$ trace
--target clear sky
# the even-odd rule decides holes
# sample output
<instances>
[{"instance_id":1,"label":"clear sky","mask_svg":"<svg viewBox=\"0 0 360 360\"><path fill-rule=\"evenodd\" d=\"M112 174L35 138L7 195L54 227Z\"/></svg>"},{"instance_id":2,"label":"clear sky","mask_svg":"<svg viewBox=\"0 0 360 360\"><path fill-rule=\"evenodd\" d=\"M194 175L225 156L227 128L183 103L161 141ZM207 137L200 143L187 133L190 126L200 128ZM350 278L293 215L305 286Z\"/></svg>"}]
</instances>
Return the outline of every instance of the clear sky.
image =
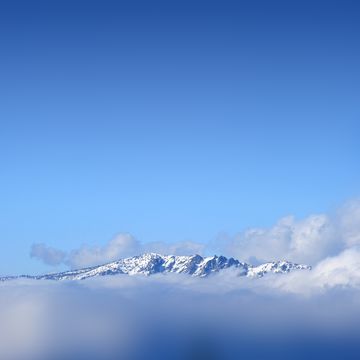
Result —
<instances>
[{"instance_id":1,"label":"clear sky","mask_svg":"<svg viewBox=\"0 0 360 360\"><path fill-rule=\"evenodd\" d=\"M0 273L37 271L42 267L29 257L30 244L41 242L66 250L79 247L83 243L102 245L118 232L129 232L142 241L210 241L220 232L235 233L249 226L270 226L281 216L292 214L300 218L309 214L329 211L343 201L360 195L360 20L360 6L357 1L163 1L4 1L0 1Z\"/></svg>"}]
</instances>

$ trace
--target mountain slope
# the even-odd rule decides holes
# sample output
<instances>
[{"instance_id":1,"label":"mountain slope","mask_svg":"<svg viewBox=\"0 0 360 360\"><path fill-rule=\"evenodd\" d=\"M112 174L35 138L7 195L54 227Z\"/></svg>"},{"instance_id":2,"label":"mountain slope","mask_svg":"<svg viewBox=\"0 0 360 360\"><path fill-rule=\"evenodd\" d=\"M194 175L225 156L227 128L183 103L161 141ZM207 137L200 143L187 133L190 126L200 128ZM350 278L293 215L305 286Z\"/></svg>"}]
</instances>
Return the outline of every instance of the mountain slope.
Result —
<instances>
[{"instance_id":1,"label":"mountain slope","mask_svg":"<svg viewBox=\"0 0 360 360\"><path fill-rule=\"evenodd\" d=\"M148 253L141 255L123 259L106 264L82 269L36 276L23 275L19 276L0 278L2 281L19 278L54 280L81 280L93 277L119 274L136 275L150 275L160 273L182 273L197 277L206 277L212 274L228 268L233 268L237 270L239 276L255 277L259 278L268 273L287 273L294 270L311 270L310 266L292 263L285 261L271 262L256 266L241 262L233 258L228 258L221 256L203 257L199 255L185 256L161 255L154 253Z\"/></svg>"}]
</instances>

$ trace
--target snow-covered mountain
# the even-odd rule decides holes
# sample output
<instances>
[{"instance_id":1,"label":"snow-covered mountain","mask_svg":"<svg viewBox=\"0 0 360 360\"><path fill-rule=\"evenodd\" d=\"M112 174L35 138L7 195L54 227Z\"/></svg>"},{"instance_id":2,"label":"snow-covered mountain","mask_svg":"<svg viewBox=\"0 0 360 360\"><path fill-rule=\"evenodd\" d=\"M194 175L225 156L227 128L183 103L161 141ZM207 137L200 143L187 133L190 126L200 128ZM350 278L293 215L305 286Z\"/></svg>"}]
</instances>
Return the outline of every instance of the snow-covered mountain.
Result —
<instances>
[{"instance_id":1,"label":"snow-covered mountain","mask_svg":"<svg viewBox=\"0 0 360 360\"><path fill-rule=\"evenodd\" d=\"M154 253L148 253L141 255L123 259L106 264L82 269L36 276L25 275L10 277L4 277L0 278L2 281L19 278L54 280L81 280L93 277L100 276L123 274L132 275L149 275L161 273L178 273L187 274L197 277L205 277L218 272L224 269L232 268L237 271L239 276L254 277L261 277L268 273L287 273L294 270L311 270L310 266L292 263L285 261L271 262L256 266L241 262L233 258L228 258L221 256L203 257L199 255L185 256L165 255L161 255Z\"/></svg>"}]
</instances>

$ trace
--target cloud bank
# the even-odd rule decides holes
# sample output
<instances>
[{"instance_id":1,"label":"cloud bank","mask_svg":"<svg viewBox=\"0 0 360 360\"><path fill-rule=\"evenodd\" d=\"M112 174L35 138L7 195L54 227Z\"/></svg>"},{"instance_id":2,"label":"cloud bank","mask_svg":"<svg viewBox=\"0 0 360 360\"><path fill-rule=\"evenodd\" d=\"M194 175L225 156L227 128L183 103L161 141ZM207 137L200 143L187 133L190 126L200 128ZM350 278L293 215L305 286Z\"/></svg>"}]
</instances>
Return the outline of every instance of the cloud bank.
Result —
<instances>
[{"instance_id":1,"label":"cloud bank","mask_svg":"<svg viewBox=\"0 0 360 360\"><path fill-rule=\"evenodd\" d=\"M314 273L300 272L292 276L282 275L266 277L256 280L239 277L231 269L204 279L194 278L179 274L155 275L151 277L118 275L76 282L20 281L0 283L0 358L8 360L73 360L157 359L161 358L180 359L232 359L236 358L265 359L285 358L298 359L357 359L360 348L360 270L358 264L360 253L344 252L339 257L326 260L314 269Z\"/></svg>"},{"instance_id":2,"label":"cloud bank","mask_svg":"<svg viewBox=\"0 0 360 360\"><path fill-rule=\"evenodd\" d=\"M226 254L234 256L246 261L275 261L281 259L285 259L290 261L315 265L327 257L336 255L343 251L352 247L360 245L360 199L349 201L333 214L317 214L308 216L304 219L298 220L291 216L282 217L272 228L251 228L241 232L233 236L223 235L219 236L214 245L218 250Z\"/></svg>"}]
</instances>

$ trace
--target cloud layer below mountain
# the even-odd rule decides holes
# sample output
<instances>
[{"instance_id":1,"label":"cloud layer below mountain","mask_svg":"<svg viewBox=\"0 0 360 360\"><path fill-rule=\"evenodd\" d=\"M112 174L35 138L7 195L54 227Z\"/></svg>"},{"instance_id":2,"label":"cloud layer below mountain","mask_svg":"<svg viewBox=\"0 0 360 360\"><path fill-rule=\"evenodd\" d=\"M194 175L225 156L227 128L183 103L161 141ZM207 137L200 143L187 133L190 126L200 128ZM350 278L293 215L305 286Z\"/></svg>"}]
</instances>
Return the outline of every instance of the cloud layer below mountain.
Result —
<instances>
[{"instance_id":1,"label":"cloud layer below mountain","mask_svg":"<svg viewBox=\"0 0 360 360\"><path fill-rule=\"evenodd\" d=\"M89 359L94 360L171 358L176 359L233 359L235 354L254 359L289 357L296 359L311 358L344 359L356 359L359 350L360 318L360 251L348 250L338 256L319 263L312 272L298 272L293 274L268 276L261 279L248 279L238 276L230 269L209 278L195 278L179 274L155 275L150 277L136 276L112 276L76 282L11 281L0 284L0 358L8 360Z\"/></svg>"}]
</instances>

